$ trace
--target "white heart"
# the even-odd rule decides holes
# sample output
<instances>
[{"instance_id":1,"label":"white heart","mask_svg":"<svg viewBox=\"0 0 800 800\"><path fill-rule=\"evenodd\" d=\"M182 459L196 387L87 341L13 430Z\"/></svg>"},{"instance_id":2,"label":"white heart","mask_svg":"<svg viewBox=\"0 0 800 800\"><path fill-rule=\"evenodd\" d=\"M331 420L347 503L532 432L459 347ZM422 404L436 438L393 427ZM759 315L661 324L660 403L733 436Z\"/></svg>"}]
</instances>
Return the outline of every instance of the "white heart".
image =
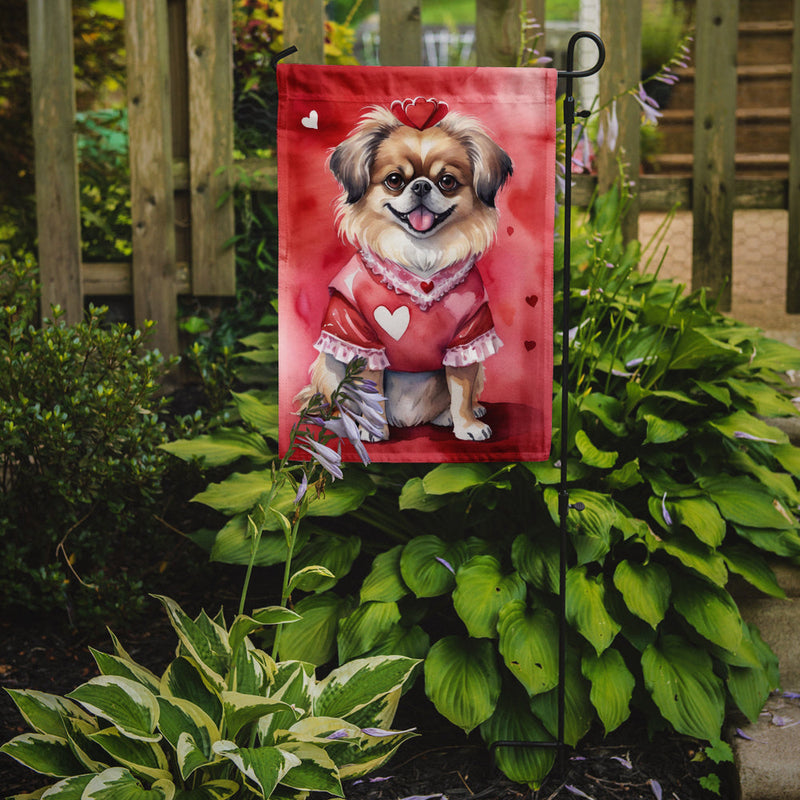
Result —
<instances>
[{"instance_id":1,"label":"white heart","mask_svg":"<svg viewBox=\"0 0 800 800\"><path fill-rule=\"evenodd\" d=\"M401 306L391 313L387 307L381 305L376 308L373 313L376 321L384 331L397 341L403 336L409 326L410 318L410 313L409 308L405 306Z\"/></svg>"},{"instance_id":2,"label":"white heart","mask_svg":"<svg viewBox=\"0 0 800 800\"><path fill-rule=\"evenodd\" d=\"M301 123L304 127L312 129L318 129L318 112L315 110L311 110L308 116L301 119Z\"/></svg>"}]
</instances>

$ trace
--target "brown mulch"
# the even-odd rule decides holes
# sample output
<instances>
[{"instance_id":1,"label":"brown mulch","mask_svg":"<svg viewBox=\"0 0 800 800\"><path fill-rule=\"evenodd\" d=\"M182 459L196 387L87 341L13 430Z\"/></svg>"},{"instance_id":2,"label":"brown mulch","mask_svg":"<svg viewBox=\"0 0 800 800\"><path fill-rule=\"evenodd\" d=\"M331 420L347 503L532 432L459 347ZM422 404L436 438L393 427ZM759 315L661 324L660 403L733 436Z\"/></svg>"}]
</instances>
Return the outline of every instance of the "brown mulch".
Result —
<instances>
[{"instance_id":1,"label":"brown mulch","mask_svg":"<svg viewBox=\"0 0 800 800\"><path fill-rule=\"evenodd\" d=\"M468 737L435 714L420 685L403 697L395 724L398 728L416 727L421 735L402 746L396 756L375 775L361 781L344 783L348 800L398 800L402 798L464 800L548 800L589 797L595 800L624 799L707 800L715 796L700 788L699 778L713 771L723 779L721 797L735 796L731 777L724 769L697 758L702 754L697 742L665 732L649 740L643 721L631 721L605 740L594 730L577 749L566 754L564 775L555 769L538 793L512 782L496 769L476 733ZM88 636L69 630L62 619L32 619L5 616L0 623L0 685L7 688L30 688L62 695L98 673L88 647L111 651L109 636L102 631ZM158 603L154 600L146 625L138 624L128 631L117 625L115 632L133 658L157 672L163 669L174 655L175 637ZM35 789L49 782L0 754L0 797ZM0 743L25 731L25 725L6 692L0 693ZM189 611L197 612L201 604L214 611L218 603L202 603L202 597L178 597ZM215 597L218 590L232 598L233 586L230 578L222 587L206 586L203 597Z\"/></svg>"}]
</instances>

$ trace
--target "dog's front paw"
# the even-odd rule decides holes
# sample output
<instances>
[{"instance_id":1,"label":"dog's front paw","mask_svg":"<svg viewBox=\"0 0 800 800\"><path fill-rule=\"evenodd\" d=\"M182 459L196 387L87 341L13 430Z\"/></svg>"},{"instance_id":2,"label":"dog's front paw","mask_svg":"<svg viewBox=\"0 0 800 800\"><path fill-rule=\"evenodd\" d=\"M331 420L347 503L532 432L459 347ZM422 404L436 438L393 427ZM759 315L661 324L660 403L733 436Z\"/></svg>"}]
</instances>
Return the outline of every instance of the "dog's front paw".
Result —
<instances>
[{"instance_id":1,"label":"dog's front paw","mask_svg":"<svg viewBox=\"0 0 800 800\"><path fill-rule=\"evenodd\" d=\"M359 427L359 432L361 440L371 443L388 440L389 438L389 430L388 425L384 425L381 430L380 435L363 427Z\"/></svg>"},{"instance_id":2,"label":"dog's front paw","mask_svg":"<svg viewBox=\"0 0 800 800\"><path fill-rule=\"evenodd\" d=\"M485 406L479 404L475 404L472 409L474 416L478 419L484 417L487 412Z\"/></svg>"},{"instance_id":3,"label":"dog's front paw","mask_svg":"<svg viewBox=\"0 0 800 800\"><path fill-rule=\"evenodd\" d=\"M484 441L490 438L492 434L492 430L489 425L476 421L465 424L458 424L454 426L454 433L457 439L469 441Z\"/></svg>"}]
</instances>

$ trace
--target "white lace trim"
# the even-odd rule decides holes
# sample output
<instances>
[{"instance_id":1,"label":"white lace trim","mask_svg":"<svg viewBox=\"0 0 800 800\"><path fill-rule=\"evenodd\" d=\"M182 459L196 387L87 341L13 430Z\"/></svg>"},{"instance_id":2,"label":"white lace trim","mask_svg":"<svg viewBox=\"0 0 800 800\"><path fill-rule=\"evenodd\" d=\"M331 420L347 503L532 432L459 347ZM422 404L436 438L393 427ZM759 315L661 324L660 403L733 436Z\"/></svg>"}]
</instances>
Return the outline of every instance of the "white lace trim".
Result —
<instances>
[{"instance_id":1,"label":"white lace trim","mask_svg":"<svg viewBox=\"0 0 800 800\"><path fill-rule=\"evenodd\" d=\"M383 348L378 349L364 348L345 341L326 332L322 332L313 346L320 352L330 355L337 360L346 364L356 357L366 358L366 369L375 370L381 370L389 366L389 361Z\"/></svg>"},{"instance_id":2,"label":"white lace trim","mask_svg":"<svg viewBox=\"0 0 800 800\"><path fill-rule=\"evenodd\" d=\"M432 305L465 280L475 263L476 256L456 263L425 279L411 272L395 262L381 259L369 251L363 250L360 255L365 266L388 288L398 294L404 294L423 311L427 311ZM424 284L432 284L433 288L427 292L420 287Z\"/></svg>"},{"instance_id":3,"label":"white lace trim","mask_svg":"<svg viewBox=\"0 0 800 800\"><path fill-rule=\"evenodd\" d=\"M468 343L447 349L443 361L443 365L460 367L483 361L492 355L496 354L504 344L497 334L494 327Z\"/></svg>"}]
</instances>

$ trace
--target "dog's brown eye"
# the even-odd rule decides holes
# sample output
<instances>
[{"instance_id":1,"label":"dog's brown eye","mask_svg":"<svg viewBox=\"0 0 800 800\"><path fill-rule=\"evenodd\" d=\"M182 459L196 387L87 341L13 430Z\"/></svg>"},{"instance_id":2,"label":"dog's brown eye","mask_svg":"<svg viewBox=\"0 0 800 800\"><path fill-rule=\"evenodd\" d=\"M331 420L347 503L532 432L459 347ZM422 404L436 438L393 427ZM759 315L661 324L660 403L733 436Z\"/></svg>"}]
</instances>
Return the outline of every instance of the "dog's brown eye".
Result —
<instances>
[{"instance_id":1,"label":"dog's brown eye","mask_svg":"<svg viewBox=\"0 0 800 800\"><path fill-rule=\"evenodd\" d=\"M402 189L405 184L403 176L397 172L392 172L384 181L384 183L387 188L394 191Z\"/></svg>"},{"instance_id":2,"label":"dog's brown eye","mask_svg":"<svg viewBox=\"0 0 800 800\"><path fill-rule=\"evenodd\" d=\"M458 182L453 176L449 174L445 174L439 179L438 184L439 188L443 191L448 192L454 191L458 186Z\"/></svg>"}]
</instances>

